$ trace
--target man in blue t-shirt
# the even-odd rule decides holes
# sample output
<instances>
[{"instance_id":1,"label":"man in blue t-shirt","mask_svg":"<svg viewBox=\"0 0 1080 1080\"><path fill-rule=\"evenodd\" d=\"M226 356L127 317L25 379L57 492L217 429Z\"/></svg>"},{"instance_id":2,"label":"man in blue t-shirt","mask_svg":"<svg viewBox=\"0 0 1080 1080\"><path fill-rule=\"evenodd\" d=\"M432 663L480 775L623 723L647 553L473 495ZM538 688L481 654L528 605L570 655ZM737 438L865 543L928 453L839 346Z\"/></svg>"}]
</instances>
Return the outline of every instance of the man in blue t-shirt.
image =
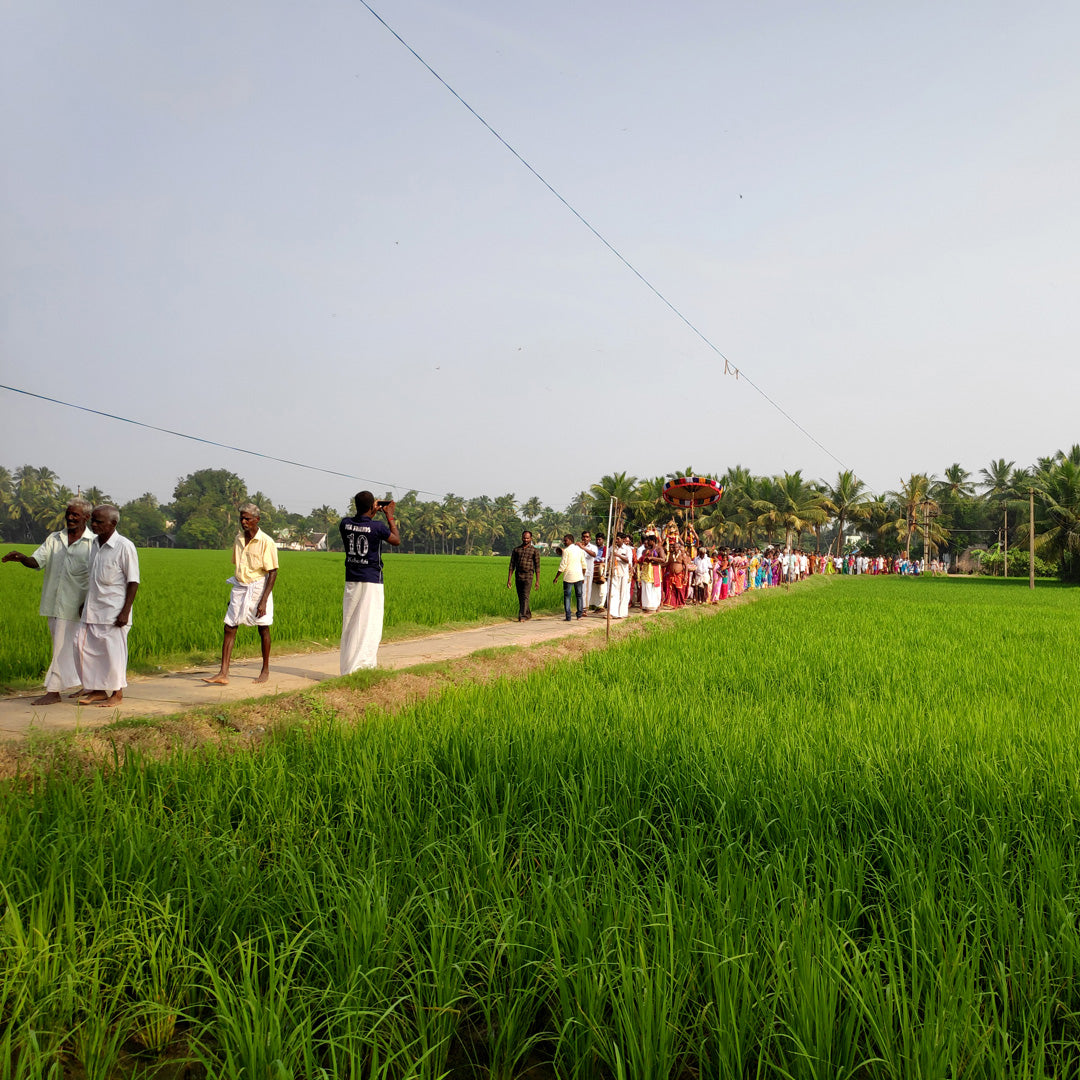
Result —
<instances>
[{"instance_id":1,"label":"man in blue t-shirt","mask_svg":"<svg viewBox=\"0 0 1080 1080\"><path fill-rule=\"evenodd\" d=\"M395 501L377 501L371 491L360 491L355 497L356 515L341 520L339 528L345 551L346 579L343 606L343 628L340 653L340 674L345 675L363 668L375 668L382 633L384 606L381 544L400 545L400 535L394 519ZM373 514L382 512L386 523L374 519Z\"/></svg>"}]
</instances>

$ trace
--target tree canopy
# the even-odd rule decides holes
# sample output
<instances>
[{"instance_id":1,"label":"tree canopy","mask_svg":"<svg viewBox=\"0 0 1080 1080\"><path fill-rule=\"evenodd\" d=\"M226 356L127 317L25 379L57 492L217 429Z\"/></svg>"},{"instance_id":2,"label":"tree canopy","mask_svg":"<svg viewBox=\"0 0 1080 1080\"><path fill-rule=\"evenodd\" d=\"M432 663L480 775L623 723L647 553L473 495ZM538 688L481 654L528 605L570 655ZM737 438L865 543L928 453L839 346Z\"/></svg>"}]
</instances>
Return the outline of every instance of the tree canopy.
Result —
<instances>
[{"instance_id":1,"label":"tree canopy","mask_svg":"<svg viewBox=\"0 0 1080 1080\"><path fill-rule=\"evenodd\" d=\"M716 474L685 467L642 478L614 471L572 495L565 507L553 508L534 495L521 500L513 493L467 497L449 493L439 499L422 500L414 489L396 501L403 551L449 554L506 554L528 527L540 546L557 546L566 532L603 531L612 498L627 529L638 532L648 523L663 524L676 512L662 500L664 480L689 474L717 478L725 489L721 501L694 514L695 527L709 544L737 547L776 543L840 552L853 546L872 554L957 555L972 545L1010 550L1010 561L1028 541L1027 508L1029 492L1036 498L1035 537L1037 555L1072 580L1080 580L1080 444L1043 456L1026 468L1000 457L974 474L956 462L947 465L940 479L930 472L912 472L895 490L874 497L853 471L843 470L832 480L807 480L800 471L758 476L742 463ZM200 469L178 480L168 504L148 492L121 506L121 530L141 545L168 531L184 547L229 547L236 533L239 506L250 501L261 507L263 528L280 541L301 541L325 532L331 548L339 547L339 509L325 504L303 514L291 512L260 491L250 493L240 475L224 469ZM0 540L35 544L63 524L63 510L73 493L48 466L23 465L13 470L0 466ZM109 501L102 486L81 489L93 501Z\"/></svg>"}]
</instances>

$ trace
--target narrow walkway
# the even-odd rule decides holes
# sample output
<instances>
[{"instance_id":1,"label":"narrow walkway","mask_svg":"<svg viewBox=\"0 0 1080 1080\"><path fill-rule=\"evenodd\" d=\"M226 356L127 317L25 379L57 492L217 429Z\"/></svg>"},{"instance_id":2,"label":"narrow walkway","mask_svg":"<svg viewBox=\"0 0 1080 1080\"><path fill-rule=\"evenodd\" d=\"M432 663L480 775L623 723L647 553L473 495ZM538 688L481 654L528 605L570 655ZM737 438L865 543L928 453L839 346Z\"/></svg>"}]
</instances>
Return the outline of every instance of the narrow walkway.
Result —
<instances>
[{"instance_id":1,"label":"narrow walkway","mask_svg":"<svg viewBox=\"0 0 1080 1080\"><path fill-rule=\"evenodd\" d=\"M267 684L254 684L261 665L257 658L234 661L228 687L210 686L201 680L216 673L217 665L146 677L132 676L120 707L107 709L77 705L74 701L39 707L30 704L42 691L0 699L0 740L24 737L32 733L55 733L99 727L121 717L163 716L198 706L237 701L304 689L339 675L339 651L272 656L270 679ZM381 668L396 669L461 658L485 648L529 645L604 628L603 615L594 615L568 625L561 616L538 616L526 623L510 622L381 644L378 663Z\"/></svg>"}]
</instances>

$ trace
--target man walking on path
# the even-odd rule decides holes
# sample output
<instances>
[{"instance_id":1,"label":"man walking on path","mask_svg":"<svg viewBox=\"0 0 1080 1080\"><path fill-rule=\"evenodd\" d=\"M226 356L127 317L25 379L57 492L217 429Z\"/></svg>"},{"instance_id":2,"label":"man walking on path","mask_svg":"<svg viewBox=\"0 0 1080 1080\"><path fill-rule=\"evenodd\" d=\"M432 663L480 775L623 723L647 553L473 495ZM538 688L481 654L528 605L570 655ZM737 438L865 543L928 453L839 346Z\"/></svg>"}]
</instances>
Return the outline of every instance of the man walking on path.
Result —
<instances>
[{"instance_id":1,"label":"man walking on path","mask_svg":"<svg viewBox=\"0 0 1080 1080\"><path fill-rule=\"evenodd\" d=\"M535 583L535 587L539 588L540 560L539 552L533 545L531 532L527 530L522 533L522 543L512 551L507 586L509 590L512 581L516 584L519 606L518 622L532 618L529 602L530 593Z\"/></svg>"},{"instance_id":2,"label":"man walking on path","mask_svg":"<svg viewBox=\"0 0 1080 1080\"><path fill-rule=\"evenodd\" d=\"M586 565L585 576L583 580L583 601L585 610L589 610L592 605L592 594L595 571L595 563L599 553L599 548L591 539L591 533L587 530L582 532L579 546L586 554Z\"/></svg>"},{"instance_id":3,"label":"man walking on path","mask_svg":"<svg viewBox=\"0 0 1080 1080\"><path fill-rule=\"evenodd\" d=\"M76 670L84 692L78 704L111 707L121 703L127 682L126 677L131 611L140 580L138 558L134 543L116 532L120 511L113 505L105 504L92 509L90 527L96 538L91 549L88 586L81 622L75 637L74 650Z\"/></svg>"},{"instance_id":4,"label":"man walking on path","mask_svg":"<svg viewBox=\"0 0 1080 1080\"><path fill-rule=\"evenodd\" d=\"M355 497L356 516L343 518L339 526L345 552L346 581L343 602L343 627L340 651L340 675L347 675L357 670L375 668L384 620L384 594L381 546L383 540L393 546L401 545L400 535L394 519L395 501L376 501L371 491L361 491ZM372 515L380 511L386 519L385 523L375 520Z\"/></svg>"},{"instance_id":5,"label":"man walking on path","mask_svg":"<svg viewBox=\"0 0 1080 1080\"><path fill-rule=\"evenodd\" d=\"M565 621L571 621L571 592L575 594L578 620L584 617L582 586L585 579L587 563L587 553L574 542L574 537L567 533L564 537L564 547L560 565L552 582L557 583L561 574L563 578L563 586Z\"/></svg>"},{"instance_id":6,"label":"man walking on path","mask_svg":"<svg viewBox=\"0 0 1080 1080\"><path fill-rule=\"evenodd\" d=\"M633 562L633 549L630 544L628 535L617 536L613 554L613 561L610 582L610 613L612 618L619 619L628 617L631 586L631 573Z\"/></svg>"},{"instance_id":7,"label":"man walking on path","mask_svg":"<svg viewBox=\"0 0 1080 1080\"><path fill-rule=\"evenodd\" d=\"M279 563L276 543L260 529L261 511L255 504L249 503L239 508L240 529L234 541L233 557L235 575L226 580L232 587L226 614L220 670L216 675L203 681L211 685L227 685L232 652L240 624L257 627L261 642L262 667L256 683L268 682L273 614L272 591L277 578Z\"/></svg>"},{"instance_id":8,"label":"man walking on path","mask_svg":"<svg viewBox=\"0 0 1080 1080\"><path fill-rule=\"evenodd\" d=\"M39 613L47 618L52 644L52 660L45 678L45 694L30 702L37 707L61 702L61 691L79 684L75 666L74 641L88 588L90 558L94 537L87 527L92 508L88 501L77 497L65 509L65 530L51 533L31 557L11 550L3 556L2 562L18 562L30 569L42 569L44 573Z\"/></svg>"}]
</instances>

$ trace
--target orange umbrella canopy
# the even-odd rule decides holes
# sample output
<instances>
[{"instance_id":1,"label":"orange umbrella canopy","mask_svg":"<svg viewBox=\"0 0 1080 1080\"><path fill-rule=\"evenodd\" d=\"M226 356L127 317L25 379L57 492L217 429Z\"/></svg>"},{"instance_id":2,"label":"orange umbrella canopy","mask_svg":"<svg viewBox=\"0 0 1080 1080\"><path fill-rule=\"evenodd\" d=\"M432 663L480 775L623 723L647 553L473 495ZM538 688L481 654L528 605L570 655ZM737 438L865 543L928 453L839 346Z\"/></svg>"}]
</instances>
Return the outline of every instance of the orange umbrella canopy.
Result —
<instances>
[{"instance_id":1,"label":"orange umbrella canopy","mask_svg":"<svg viewBox=\"0 0 1080 1080\"><path fill-rule=\"evenodd\" d=\"M719 500L723 493L723 487L719 482L705 478L688 476L667 481L664 486L662 495L665 501L672 505L689 508L709 505Z\"/></svg>"}]
</instances>

